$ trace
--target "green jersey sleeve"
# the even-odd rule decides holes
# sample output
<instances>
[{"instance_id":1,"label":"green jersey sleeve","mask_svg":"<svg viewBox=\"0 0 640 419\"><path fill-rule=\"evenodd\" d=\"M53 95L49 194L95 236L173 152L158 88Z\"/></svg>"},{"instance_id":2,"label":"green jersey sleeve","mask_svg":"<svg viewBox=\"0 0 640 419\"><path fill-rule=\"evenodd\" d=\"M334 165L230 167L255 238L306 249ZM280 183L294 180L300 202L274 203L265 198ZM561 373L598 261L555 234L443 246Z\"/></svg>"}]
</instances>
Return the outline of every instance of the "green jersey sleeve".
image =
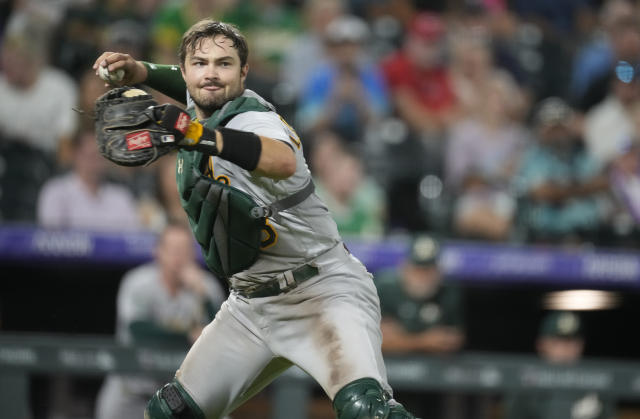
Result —
<instances>
[{"instance_id":1,"label":"green jersey sleeve","mask_svg":"<svg viewBox=\"0 0 640 419\"><path fill-rule=\"evenodd\" d=\"M187 103L186 94L186 84L182 76L179 65L163 65L146 62L142 62L146 68L148 73L147 79L145 80L144 84L182 103Z\"/></svg>"}]
</instances>

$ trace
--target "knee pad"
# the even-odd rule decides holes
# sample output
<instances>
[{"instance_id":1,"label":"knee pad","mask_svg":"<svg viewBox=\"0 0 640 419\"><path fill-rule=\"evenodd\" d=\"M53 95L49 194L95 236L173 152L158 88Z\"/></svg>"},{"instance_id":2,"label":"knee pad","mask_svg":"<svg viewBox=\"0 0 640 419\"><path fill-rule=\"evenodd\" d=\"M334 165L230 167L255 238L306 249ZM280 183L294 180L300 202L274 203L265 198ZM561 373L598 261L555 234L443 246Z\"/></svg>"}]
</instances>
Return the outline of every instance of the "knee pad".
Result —
<instances>
[{"instance_id":1,"label":"knee pad","mask_svg":"<svg viewBox=\"0 0 640 419\"><path fill-rule=\"evenodd\" d=\"M173 380L172 382L165 385L155 393L149 402L145 410L144 415L144 419L205 419L205 415L177 380Z\"/></svg>"},{"instance_id":2,"label":"knee pad","mask_svg":"<svg viewBox=\"0 0 640 419\"><path fill-rule=\"evenodd\" d=\"M361 378L348 384L338 391L333 401L333 406L337 419L388 419L390 412L390 407L387 402L387 397L385 392L377 380L370 378Z\"/></svg>"}]
</instances>

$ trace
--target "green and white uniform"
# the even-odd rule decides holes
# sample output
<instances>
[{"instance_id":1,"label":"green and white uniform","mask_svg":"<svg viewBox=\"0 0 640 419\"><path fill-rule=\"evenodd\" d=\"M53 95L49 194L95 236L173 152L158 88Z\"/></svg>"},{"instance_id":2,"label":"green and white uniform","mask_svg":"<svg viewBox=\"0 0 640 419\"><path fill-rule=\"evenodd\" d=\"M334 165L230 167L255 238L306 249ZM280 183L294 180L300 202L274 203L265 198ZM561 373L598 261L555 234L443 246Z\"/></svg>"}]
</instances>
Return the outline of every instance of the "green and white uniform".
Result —
<instances>
[{"instance_id":1,"label":"green and white uniform","mask_svg":"<svg viewBox=\"0 0 640 419\"><path fill-rule=\"evenodd\" d=\"M207 298L204 299L186 289L182 289L175 295L170 295L165 286L161 282L159 267L154 263L149 263L129 271L122 280L117 297L117 312L116 335L118 342L127 345L173 346L186 350L189 346L188 332L196 326L204 326L209 323L224 300L225 296L224 290L209 273L205 279ZM107 377L99 393L96 408L96 419L111 419L140 418L150 397L166 379L153 379L146 376L118 375L112 374Z\"/></svg>"},{"instance_id":2,"label":"green and white uniform","mask_svg":"<svg viewBox=\"0 0 640 419\"><path fill-rule=\"evenodd\" d=\"M322 201L313 193L302 202L269 218L261 251L257 260L251 267L230 277L231 295L194 345L175 377L208 418L218 418L227 414L270 382L294 363L312 376L332 399L341 388L354 380L366 377L373 378L389 392L381 351L380 312L378 295L371 276L360 262L346 250L338 233L336 225ZM211 158L212 177L249 194L258 204L267 205L301 190L312 179L303 156L302 143L294 131L274 110L272 106L250 90L245 90L243 97L257 99L262 110L242 112L227 119L226 127L272 138L286 143L295 152L297 167L295 174L284 180L275 180L253 174L228 161L215 157ZM289 272L304 266L313 266L317 273L287 292L267 297L246 298L241 295L243 290L252 289L261 284L284 279ZM183 174L188 168L185 155L180 152L177 163L178 185L184 180ZM214 124L201 121L209 129L217 128Z\"/></svg>"},{"instance_id":3,"label":"green and white uniform","mask_svg":"<svg viewBox=\"0 0 640 419\"><path fill-rule=\"evenodd\" d=\"M299 266L337 246L341 241L336 225L324 204L316 194L312 194L303 202L281 213L274 219L269 219L269 223L272 228L265 231L264 244L259 258L253 266L231 278L231 288L241 289L248 284L270 280L279 273ZM252 174L236 165L218 157L212 157L214 179L222 176L228 180L230 185L250 194L258 204L267 205L290 195L294 192L303 188L312 178L303 155L301 142L294 130L274 111L272 106L250 90L245 90L244 97L254 97L273 111L268 112L250 111L236 115L226 124L227 128L245 131L282 141L291 147L296 157L296 172L289 178L282 180L276 180Z\"/></svg>"},{"instance_id":4,"label":"green and white uniform","mask_svg":"<svg viewBox=\"0 0 640 419\"><path fill-rule=\"evenodd\" d=\"M401 279L397 274L396 270L378 273L376 277L376 284L381 297L382 316L388 316L399 322L408 333L419 333L437 326L453 327L464 330L464 317L461 288L444 280L433 295L422 298L413 298L405 290Z\"/></svg>"}]
</instances>

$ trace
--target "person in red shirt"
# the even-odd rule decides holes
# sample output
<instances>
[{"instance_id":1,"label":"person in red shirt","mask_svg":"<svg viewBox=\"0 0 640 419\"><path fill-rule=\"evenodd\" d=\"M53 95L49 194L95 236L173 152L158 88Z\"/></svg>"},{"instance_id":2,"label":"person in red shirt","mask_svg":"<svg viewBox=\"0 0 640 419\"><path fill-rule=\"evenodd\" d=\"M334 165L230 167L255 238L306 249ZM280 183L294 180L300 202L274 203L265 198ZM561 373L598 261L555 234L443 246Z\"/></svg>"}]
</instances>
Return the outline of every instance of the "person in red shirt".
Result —
<instances>
[{"instance_id":1,"label":"person in red shirt","mask_svg":"<svg viewBox=\"0 0 640 419\"><path fill-rule=\"evenodd\" d=\"M394 105L399 116L407 122L411 129L423 134L440 134L448 125L455 113L456 100L445 59L445 41L446 29L442 20L435 13L423 12L416 15L409 25L403 47L384 60L382 64L382 69L393 98Z\"/></svg>"}]
</instances>

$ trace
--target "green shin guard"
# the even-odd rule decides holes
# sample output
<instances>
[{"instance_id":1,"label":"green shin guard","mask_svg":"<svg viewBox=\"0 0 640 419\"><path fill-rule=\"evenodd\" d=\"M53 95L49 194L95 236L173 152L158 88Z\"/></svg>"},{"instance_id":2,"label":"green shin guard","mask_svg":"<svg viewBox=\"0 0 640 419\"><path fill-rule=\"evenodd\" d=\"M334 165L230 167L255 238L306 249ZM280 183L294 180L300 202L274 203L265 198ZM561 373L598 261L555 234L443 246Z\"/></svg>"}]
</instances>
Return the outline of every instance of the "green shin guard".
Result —
<instances>
[{"instance_id":1,"label":"green shin guard","mask_svg":"<svg viewBox=\"0 0 640 419\"><path fill-rule=\"evenodd\" d=\"M373 378L361 378L350 383L340 389L334 398L333 405L334 410L338 419L388 419L390 412L390 407L387 403L384 391L379 383Z\"/></svg>"},{"instance_id":2,"label":"green shin guard","mask_svg":"<svg viewBox=\"0 0 640 419\"><path fill-rule=\"evenodd\" d=\"M167 384L157 391L151 399L146 408L144 414L144 419L206 419L202 411L177 380L173 380L172 382Z\"/></svg>"},{"instance_id":3,"label":"green shin guard","mask_svg":"<svg viewBox=\"0 0 640 419\"><path fill-rule=\"evenodd\" d=\"M388 419L417 419L415 416L407 411L402 404L396 403L398 404L395 404L391 405L389 414Z\"/></svg>"}]
</instances>

